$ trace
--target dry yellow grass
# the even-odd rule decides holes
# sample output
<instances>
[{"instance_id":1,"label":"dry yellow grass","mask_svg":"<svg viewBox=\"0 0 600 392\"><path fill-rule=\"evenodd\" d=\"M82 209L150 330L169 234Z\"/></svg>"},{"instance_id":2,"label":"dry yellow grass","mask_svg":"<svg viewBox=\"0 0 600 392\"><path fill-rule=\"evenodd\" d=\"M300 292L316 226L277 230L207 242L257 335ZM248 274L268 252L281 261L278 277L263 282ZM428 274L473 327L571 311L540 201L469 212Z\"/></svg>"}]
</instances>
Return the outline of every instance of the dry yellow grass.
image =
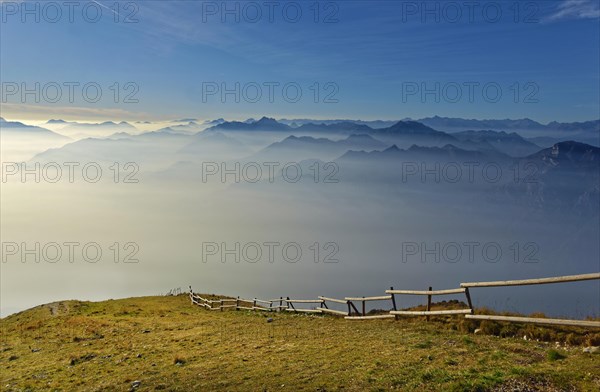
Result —
<instances>
[{"instance_id":1,"label":"dry yellow grass","mask_svg":"<svg viewBox=\"0 0 600 392\"><path fill-rule=\"evenodd\" d=\"M425 323L413 321L376 320L364 322L350 322L337 317L239 311L211 312L190 304L187 296L133 298L92 303L72 301L40 306L1 320L2 340L0 348L0 389L4 391L55 390L135 391L286 390L331 391L399 390L432 391L537 390L555 391L564 390L596 391L600 389L600 355L583 353L580 347L553 351L554 344L511 338L477 335L452 330L439 323ZM273 317L273 322L267 324L266 317ZM517 389L526 385L532 389Z\"/></svg>"}]
</instances>

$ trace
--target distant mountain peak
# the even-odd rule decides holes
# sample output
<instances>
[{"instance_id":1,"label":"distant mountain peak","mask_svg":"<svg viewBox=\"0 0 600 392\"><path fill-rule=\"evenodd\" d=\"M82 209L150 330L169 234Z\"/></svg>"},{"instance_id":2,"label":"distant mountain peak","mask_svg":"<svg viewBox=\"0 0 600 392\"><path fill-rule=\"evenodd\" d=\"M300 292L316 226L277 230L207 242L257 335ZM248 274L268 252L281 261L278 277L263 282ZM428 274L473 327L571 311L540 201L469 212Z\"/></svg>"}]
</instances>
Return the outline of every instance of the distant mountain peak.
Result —
<instances>
[{"instance_id":1,"label":"distant mountain peak","mask_svg":"<svg viewBox=\"0 0 600 392\"><path fill-rule=\"evenodd\" d=\"M28 134L29 135L37 135L56 138L59 139L69 139L69 137L56 133L48 129L41 127L29 125L20 122L14 121L8 121L0 117L3 131L10 133L13 135L21 134L22 135Z\"/></svg>"},{"instance_id":2,"label":"distant mountain peak","mask_svg":"<svg viewBox=\"0 0 600 392\"><path fill-rule=\"evenodd\" d=\"M567 141L565 141L556 143L554 146L555 147L563 149L573 149L586 150L591 147L594 149L599 149L596 147L594 147L587 144L571 140Z\"/></svg>"},{"instance_id":3,"label":"distant mountain peak","mask_svg":"<svg viewBox=\"0 0 600 392\"><path fill-rule=\"evenodd\" d=\"M463 150L458 147L452 144L447 144L443 146L442 149L447 150Z\"/></svg>"},{"instance_id":4,"label":"distant mountain peak","mask_svg":"<svg viewBox=\"0 0 600 392\"><path fill-rule=\"evenodd\" d=\"M529 156L525 159L532 160L540 160L552 163L563 162L595 162L596 166L600 160L600 148L587 144L574 141L566 141L557 143L552 146Z\"/></svg>"},{"instance_id":5,"label":"distant mountain peak","mask_svg":"<svg viewBox=\"0 0 600 392\"><path fill-rule=\"evenodd\" d=\"M226 121L222 118L217 118L219 119L211 120L206 120L202 123L206 125L219 124L223 123Z\"/></svg>"},{"instance_id":6,"label":"distant mountain peak","mask_svg":"<svg viewBox=\"0 0 600 392\"><path fill-rule=\"evenodd\" d=\"M256 121L256 124L279 124L274 118L270 118L265 116L263 116L260 120Z\"/></svg>"},{"instance_id":7,"label":"distant mountain peak","mask_svg":"<svg viewBox=\"0 0 600 392\"><path fill-rule=\"evenodd\" d=\"M422 123L415 121L398 121L397 123L387 129L394 131L405 132L413 132L426 133L424 132L431 133L437 133L439 132L430 127Z\"/></svg>"},{"instance_id":8,"label":"distant mountain peak","mask_svg":"<svg viewBox=\"0 0 600 392\"><path fill-rule=\"evenodd\" d=\"M287 125L279 122L272 118L264 116L260 120L252 122L241 122L237 121L225 122L216 125L207 129L212 131L216 130L249 131L274 131L289 130L292 128Z\"/></svg>"}]
</instances>

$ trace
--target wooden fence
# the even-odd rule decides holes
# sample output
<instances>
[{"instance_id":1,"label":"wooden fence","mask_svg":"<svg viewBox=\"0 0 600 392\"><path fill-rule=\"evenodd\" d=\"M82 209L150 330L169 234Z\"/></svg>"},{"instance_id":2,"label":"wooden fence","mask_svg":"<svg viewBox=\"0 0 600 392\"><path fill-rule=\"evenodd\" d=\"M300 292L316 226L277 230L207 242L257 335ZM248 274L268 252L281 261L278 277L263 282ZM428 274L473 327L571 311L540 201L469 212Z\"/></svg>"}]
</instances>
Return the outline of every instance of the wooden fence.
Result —
<instances>
[{"instance_id":1,"label":"wooden fence","mask_svg":"<svg viewBox=\"0 0 600 392\"><path fill-rule=\"evenodd\" d=\"M501 281L460 283L460 288L452 289L434 290L430 287L425 291L411 290L396 290L392 287L384 292L387 295L367 297L345 297L344 300L320 296L316 299L293 299L281 297L269 300L233 298L224 298L216 300L210 300L193 293L191 285L189 295L191 303L211 310L223 311L225 309L260 311L282 311L312 313L325 313L343 317L348 320L364 320L393 318L397 319L401 316L425 316L428 321L430 316L443 316L462 315L469 319L541 324L550 325L566 325L582 327L600 328L600 321L523 317L475 314L469 289L477 288L548 284L600 279L600 273L590 273L592 274L574 275L547 278ZM440 295L455 295L464 293L468 308L440 310L431 310L432 297ZM426 310L420 311L398 310L395 295L418 295L427 296ZM387 301L391 301L392 310L384 313L376 314L366 314L366 302L373 301ZM329 308L328 303L344 304L347 308L347 312ZM301 308L296 306L308 304L319 305L312 308ZM354 304L360 302L360 309Z\"/></svg>"},{"instance_id":2,"label":"wooden fence","mask_svg":"<svg viewBox=\"0 0 600 392\"><path fill-rule=\"evenodd\" d=\"M161 294L161 295L170 296L175 296L180 295L184 292L183 291L179 286L179 288L175 288L171 289L165 294Z\"/></svg>"},{"instance_id":3,"label":"wooden fence","mask_svg":"<svg viewBox=\"0 0 600 392\"><path fill-rule=\"evenodd\" d=\"M431 286L427 291L403 290L394 290L393 287L385 291L393 296L396 295L427 295L427 307L425 311L407 311L397 310L394 297L393 304L394 309L389 314L396 316L426 316L429 321L429 316L436 315L451 315L473 313L473 307L468 289L464 288L455 289L437 290L433 291ZM469 307L465 309L437 310L431 310L432 296L437 295L441 295L462 294L463 292L466 296L467 302Z\"/></svg>"},{"instance_id":4,"label":"wooden fence","mask_svg":"<svg viewBox=\"0 0 600 392\"><path fill-rule=\"evenodd\" d=\"M363 320L376 319L393 318L396 317L388 313L384 314L368 315L366 313L366 302L371 301L379 301L392 300L393 298L390 294L385 296L361 297L347 297L344 299L348 302L349 310L349 314L344 318L350 320ZM361 312L355 307L354 302L361 302ZM351 309L353 309L357 315L355 316L352 315Z\"/></svg>"},{"instance_id":5,"label":"wooden fence","mask_svg":"<svg viewBox=\"0 0 600 392\"><path fill-rule=\"evenodd\" d=\"M470 288L497 287L532 285L560 283L600 279L600 273L592 273L590 274L575 275L545 278L531 279L502 281L480 282L461 283L461 287L467 290ZM583 327L600 327L600 321L575 320L569 319L536 318L528 317L501 316L497 315L476 315L472 313L465 315L465 318L482 320L503 321L540 324L551 325L567 325Z\"/></svg>"}]
</instances>

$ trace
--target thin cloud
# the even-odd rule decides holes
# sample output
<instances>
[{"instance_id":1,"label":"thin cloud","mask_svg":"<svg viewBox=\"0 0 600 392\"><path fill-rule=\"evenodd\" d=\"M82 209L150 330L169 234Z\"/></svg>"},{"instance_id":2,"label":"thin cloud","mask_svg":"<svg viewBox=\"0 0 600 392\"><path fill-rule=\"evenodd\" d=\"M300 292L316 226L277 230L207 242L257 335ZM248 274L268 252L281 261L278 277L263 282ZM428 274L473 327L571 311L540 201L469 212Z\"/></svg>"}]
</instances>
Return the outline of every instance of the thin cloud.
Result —
<instances>
[{"instance_id":1,"label":"thin cloud","mask_svg":"<svg viewBox=\"0 0 600 392\"><path fill-rule=\"evenodd\" d=\"M103 4L102 5L99 1L93 0L91 1L94 3L95 3L100 6L104 8L109 10L110 11L120 19L117 20L121 20L121 15L116 11L111 8L108 7Z\"/></svg>"},{"instance_id":2,"label":"thin cloud","mask_svg":"<svg viewBox=\"0 0 600 392\"><path fill-rule=\"evenodd\" d=\"M565 0L557 6L555 11L544 19L544 21L549 22L567 19L591 19L600 18L600 3L595 0Z\"/></svg>"},{"instance_id":3,"label":"thin cloud","mask_svg":"<svg viewBox=\"0 0 600 392\"><path fill-rule=\"evenodd\" d=\"M143 120L161 120L160 116L145 112L134 112L116 108L110 108L66 106L52 106L24 104L2 103L2 117L9 118L18 118L34 120L41 120L50 118L73 119L86 120L90 121L124 119L128 121Z\"/></svg>"}]
</instances>

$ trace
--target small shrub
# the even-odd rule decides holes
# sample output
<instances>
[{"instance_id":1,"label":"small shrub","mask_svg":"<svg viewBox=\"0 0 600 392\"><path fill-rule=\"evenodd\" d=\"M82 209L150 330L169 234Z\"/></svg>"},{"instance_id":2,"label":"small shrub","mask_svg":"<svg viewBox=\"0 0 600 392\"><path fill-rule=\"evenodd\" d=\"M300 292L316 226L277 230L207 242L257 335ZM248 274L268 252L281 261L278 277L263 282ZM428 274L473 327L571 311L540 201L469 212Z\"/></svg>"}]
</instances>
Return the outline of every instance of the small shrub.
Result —
<instances>
[{"instance_id":1,"label":"small shrub","mask_svg":"<svg viewBox=\"0 0 600 392\"><path fill-rule=\"evenodd\" d=\"M500 326L498 323L491 321L485 320L481 322L480 327L482 333L489 335L493 335L498 336L500 332Z\"/></svg>"},{"instance_id":2,"label":"small shrub","mask_svg":"<svg viewBox=\"0 0 600 392\"><path fill-rule=\"evenodd\" d=\"M553 349L552 349L548 351L547 356L548 360L550 361L554 361L561 360L566 358L566 356L558 351Z\"/></svg>"},{"instance_id":3,"label":"small shrub","mask_svg":"<svg viewBox=\"0 0 600 392\"><path fill-rule=\"evenodd\" d=\"M502 337L512 337L517 336L518 330L518 328L513 324L506 324L501 327L499 334Z\"/></svg>"},{"instance_id":4,"label":"small shrub","mask_svg":"<svg viewBox=\"0 0 600 392\"><path fill-rule=\"evenodd\" d=\"M433 380L434 376L435 375L431 372L427 371L421 375L421 378L423 382L428 382L432 380Z\"/></svg>"},{"instance_id":5,"label":"small shrub","mask_svg":"<svg viewBox=\"0 0 600 392\"><path fill-rule=\"evenodd\" d=\"M463 318L458 323L458 330L465 333L473 333L477 327L477 323L474 321L469 319Z\"/></svg>"},{"instance_id":6,"label":"small shrub","mask_svg":"<svg viewBox=\"0 0 600 392\"><path fill-rule=\"evenodd\" d=\"M554 332L546 328L541 327L533 325L527 325L522 333L532 340L549 341L561 341L564 339L559 338Z\"/></svg>"},{"instance_id":7,"label":"small shrub","mask_svg":"<svg viewBox=\"0 0 600 392\"><path fill-rule=\"evenodd\" d=\"M418 343L414 345L415 348L424 349L430 348L432 346L432 342L430 340L426 340L428 341Z\"/></svg>"},{"instance_id":8,"label":"small shrub","mask_svg":"<svg viewBox=\"0 0 600 392\"><path fill-rule=\"evenodd\" d=\"M600 333L595 333L587 336L586 340L586 344L589 346L600 346Z\"/></svg>"},{"instance_id":9,"label":"small shrub","mask_svg":"<svg viewBox=\"0 0 600 392\"><path fill-rule=\"evenodd\" d=\"M470 338L466 336L464 337L463 338L463 343L468 346L472 346L475 345L475 342Z\"/></svg>"},{"instance_id":10,"label":"small shrub","mask_svg":"<svg viewBox=\"0 0 600 392\"><path fill-rule=\"evenodd\" d=\"M582 336L572 333L571 333L567 335L566 339L566 343L571 346L575 346L580 345L584 342L584 338Z\"/></svg>"},{"instance_id":11,"label":"small shrub","mask_svg":"<svg viewBox=\"0 0 600 392\"><path fill-rule=\"evenodd\" d=\"M70 361L70 365L73 366L77 365L77 364L85 362L90 361L96 357L96 354L92 353L91 353L78 357L71 357Z\"/></svg>"}]
</instances>

